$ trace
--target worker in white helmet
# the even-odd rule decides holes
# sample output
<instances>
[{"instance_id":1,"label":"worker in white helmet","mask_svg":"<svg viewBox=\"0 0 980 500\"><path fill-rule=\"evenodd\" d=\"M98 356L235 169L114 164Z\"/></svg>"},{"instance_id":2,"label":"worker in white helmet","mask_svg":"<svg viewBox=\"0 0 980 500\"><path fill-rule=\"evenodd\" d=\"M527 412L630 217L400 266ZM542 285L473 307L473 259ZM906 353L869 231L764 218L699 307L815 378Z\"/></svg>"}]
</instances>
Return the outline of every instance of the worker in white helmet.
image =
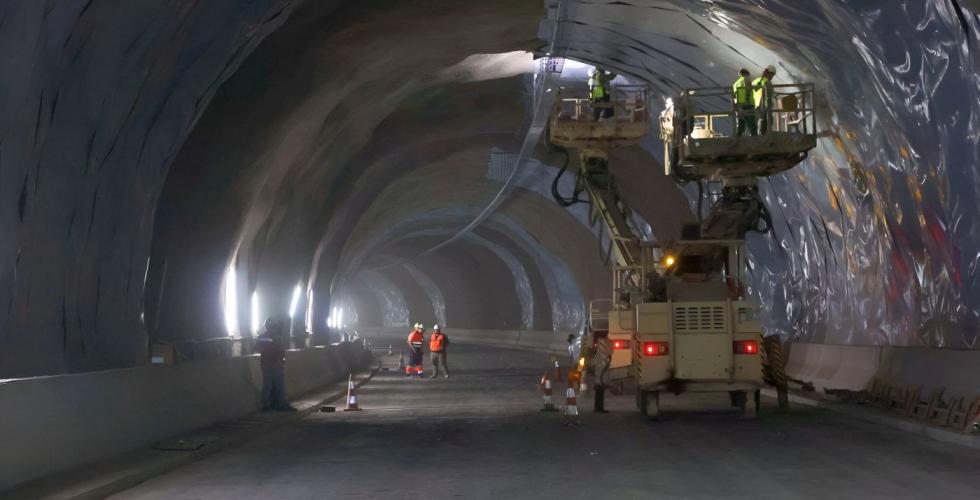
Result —
<instances>
[{"instance_id":1,"label":"worker in white helmet","mask_svg":"<svg viewBox=\"0 0 980 500\"><path fill-rule=\"evenodd\" d=\"M758 120L758 131L760 135L767 134L770 120L770 114L773 109L773 103L774 93L772 79L776 73L776 68L772 65L768 65L764 70L761 76L755 79L752 83L753 97L756 110L756 116Z\"/></svg>"},{"instance_id":2,"label":"worker in white helmet","mask_svg":"<svg viewBox=\"0 0 980 500\"><path fill-rule=\"evenodd\" d=\"M449 339L441 330L440 326L437 324L433 326L433 330L429 340L429 346L433 367L433 373L432 378L438 378L441 367L444 378L449 378L449 372L447 364L447 350L449 343Z\"/></svg>"}]
</instances>

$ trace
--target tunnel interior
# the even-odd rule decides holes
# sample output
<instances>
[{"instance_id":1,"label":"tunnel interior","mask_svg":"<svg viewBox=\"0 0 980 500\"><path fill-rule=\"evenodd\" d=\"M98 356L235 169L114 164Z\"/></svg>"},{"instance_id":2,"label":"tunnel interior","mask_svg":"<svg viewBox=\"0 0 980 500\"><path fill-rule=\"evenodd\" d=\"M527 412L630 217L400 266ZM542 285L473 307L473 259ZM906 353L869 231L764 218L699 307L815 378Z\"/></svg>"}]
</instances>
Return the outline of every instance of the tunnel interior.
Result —
<instances>
[{"instance_id":1,"label":"tunnel interior","mask_svg":"<svg viewBox=\"0 0 980 500\"><path fill-rule=\"evenodd\" d=\"M801 2L788 0L456 1L396 2L219 0L210 2L139 2L121 8L109 1L19 2L2 7L0 62L5 71L0 124L0 379L144 365L149 344L252 336L270 313L290 317L293 334L328 340L339 329L405 328L416 322L445 324L450 329L551 331L559 337L582 330L589 300L609 297L611 272L601 259L602 234L583 205L565 209L551 199L551 182L569 159L537 139L557 89L583 89L590 65L614 70L624 82L650 85L656 117L668 99L687 87L728 86L740 68L778 67L777 82L814 82L819 99L819 147L795 170L759 182L774 219L773 232L750 237L750 293L762 304L767 332L810 343L976 349L980 315L980 18L972 4L958 0ZM653 242L678 238L681 224L696 217L697 191L663 175L662 144L654 131L641 145L614 152L610 162L641 231ZM562 58L566 65L557 75L543 66L546 56Z\"/></svg>"}]
</instances>

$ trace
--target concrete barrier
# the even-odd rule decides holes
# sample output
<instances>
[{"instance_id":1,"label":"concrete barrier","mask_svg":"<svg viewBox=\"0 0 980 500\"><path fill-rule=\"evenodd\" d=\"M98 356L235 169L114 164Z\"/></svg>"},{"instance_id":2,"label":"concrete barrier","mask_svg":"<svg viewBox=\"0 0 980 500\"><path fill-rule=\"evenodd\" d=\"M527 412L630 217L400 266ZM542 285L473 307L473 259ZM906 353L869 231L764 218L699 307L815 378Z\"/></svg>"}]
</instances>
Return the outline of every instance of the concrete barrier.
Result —
<instances>
[{"instance_id":1,"label":"concrete barrier","mask_svg":"<svg viewBox=\"0 0 980 500\"><path fill-rule=\"evenodd\" d=\"M843 389L857 391L863 390L870 385L875 376L880 356L880 348L868 346L850 346L815 344L790 344L789 354L786 371L790 377L812 383L818 390L829 389Z\"/></svg>"},{"instance_id":2,"label":"concrete barrier","mask_svg":"<svg viewBox=\"0 0 980 500\"><path fill-rule=\"evenodd\" d=\"M980 350L965 350L913 347L828 345L795 343L790 345L790 352L786 369L790 377L812 383L819 392L825 389L843 389L857 391L869 389L874 379L878 378L896 385L922 386L924 394L935 388L945 387L947 395L970 396L980 393Z\"/></svg>"},{"instance_id":3,"label":"concrete barrier","mask_svg":"<svg viewBox=\"0 0 980 500\"><path fill-rule=\"evenodd\" d=\"M257 356L250 356L183 363L175 366L145 366L127 369L9 380L0 383L0 491L34 479L147 446L160 440L219 422L244 416L259 409L261 377ZM287 352L287 395L292 398L343 378L366 361L365 351L358 345L342 344Z\"/></svg>"}]
</instances>

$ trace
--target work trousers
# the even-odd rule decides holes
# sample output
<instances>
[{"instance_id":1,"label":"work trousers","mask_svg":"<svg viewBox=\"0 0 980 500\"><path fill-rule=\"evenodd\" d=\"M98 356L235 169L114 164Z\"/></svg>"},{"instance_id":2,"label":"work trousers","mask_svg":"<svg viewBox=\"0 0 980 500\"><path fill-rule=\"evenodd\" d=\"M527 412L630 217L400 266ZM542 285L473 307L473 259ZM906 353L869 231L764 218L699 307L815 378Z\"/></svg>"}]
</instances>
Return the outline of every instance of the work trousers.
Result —
<instances>
[{"instance_id":1,"label":"work trousers","mask_svg":"<svg viewBox=\"0 0 980 500\"><path fill-rule=\"evenodd\" d=\"M593 107L594 121L597 121L601 118L611 118L615 112L612 108L606 107L601 108L597 107ZM607 104L611 102L611 98L608 94L603 97L596 99L592 100L593 104Z\"/></svg>"},{"instance_id":2,"label":"work trousers","mask_svg":"<svg viewBox=\"0 0 980 500\"><path fill-rule=\"evenodd\" d=\"M424 374L423 357L423 351L420 349L416 349L412 348L410 351L410 365L412 368L410 374L415 377L420 376Z\"/></svg>"},{"instance_id":3,"label":"work trousers","mask_svg":"<svg viewBox=\"0 0 980 500\"><path fill-rule=\"evenodd\" d=\"M769 113L765 107L760 107L755 110L758 122L758 132L760 135L764 135L768 133L769 127L769 122L768 117Z\"/></svg>"},{"instance_id":4,"label":"work trousers","mask_svg":"<svg viewBox=\"0 0 980 500\"><path fill-rule=\"evenodd\" d=\"M269 366L262 366L262 389L261 393L262 409L267 411L272 410L281 410L289 407L285 394L285 381L284 364Z\"/></svg>"},{"instance_id":5,"label":"work trousers","mask_svg":"<svg viewBox=\"0 0 980 500\"><path fill-rule=\"evenodd\" d=\"M751 105L744 105L739 107L739 112L736 136L742 136L746 129L748 129L750 136L757 136L757 120L755 107Z\"/></svg>"},{"instance_id":6,"label":"work trousers","mask_svg":"<svg viewBox=\"0 0 980 500\"><path fill-rule=\"evenodd\" d=\"M444 350L443 352L431 352L431 359L433 366L433 378L440 376L440 367L447 378L449 376L449 372L447 364L447 354Z\"/></svg>"}]
</instances>

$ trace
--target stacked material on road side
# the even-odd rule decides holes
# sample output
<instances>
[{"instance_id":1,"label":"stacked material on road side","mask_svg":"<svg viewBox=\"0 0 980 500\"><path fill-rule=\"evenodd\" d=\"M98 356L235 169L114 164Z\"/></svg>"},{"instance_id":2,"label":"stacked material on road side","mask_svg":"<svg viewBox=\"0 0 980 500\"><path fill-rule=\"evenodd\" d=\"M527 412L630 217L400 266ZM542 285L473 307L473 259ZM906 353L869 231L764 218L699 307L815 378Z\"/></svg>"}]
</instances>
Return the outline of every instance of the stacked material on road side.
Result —
<instances>
[{"instance_id":1,"label":"stacked material on road side","mask_svg":"<svg viewBox=\"0 0 980 500\"><path fill-rule=\"evenodd\" d=\"M787 373L790 378L813 385L817 391L828 393L862 393L867 400L879 406L900 412L908 417L928 423L952 428L961 432L973 432L980 417L980 351L904 347L824 345L795 343L791 347Z\"/></svg>"}]
</instances>

